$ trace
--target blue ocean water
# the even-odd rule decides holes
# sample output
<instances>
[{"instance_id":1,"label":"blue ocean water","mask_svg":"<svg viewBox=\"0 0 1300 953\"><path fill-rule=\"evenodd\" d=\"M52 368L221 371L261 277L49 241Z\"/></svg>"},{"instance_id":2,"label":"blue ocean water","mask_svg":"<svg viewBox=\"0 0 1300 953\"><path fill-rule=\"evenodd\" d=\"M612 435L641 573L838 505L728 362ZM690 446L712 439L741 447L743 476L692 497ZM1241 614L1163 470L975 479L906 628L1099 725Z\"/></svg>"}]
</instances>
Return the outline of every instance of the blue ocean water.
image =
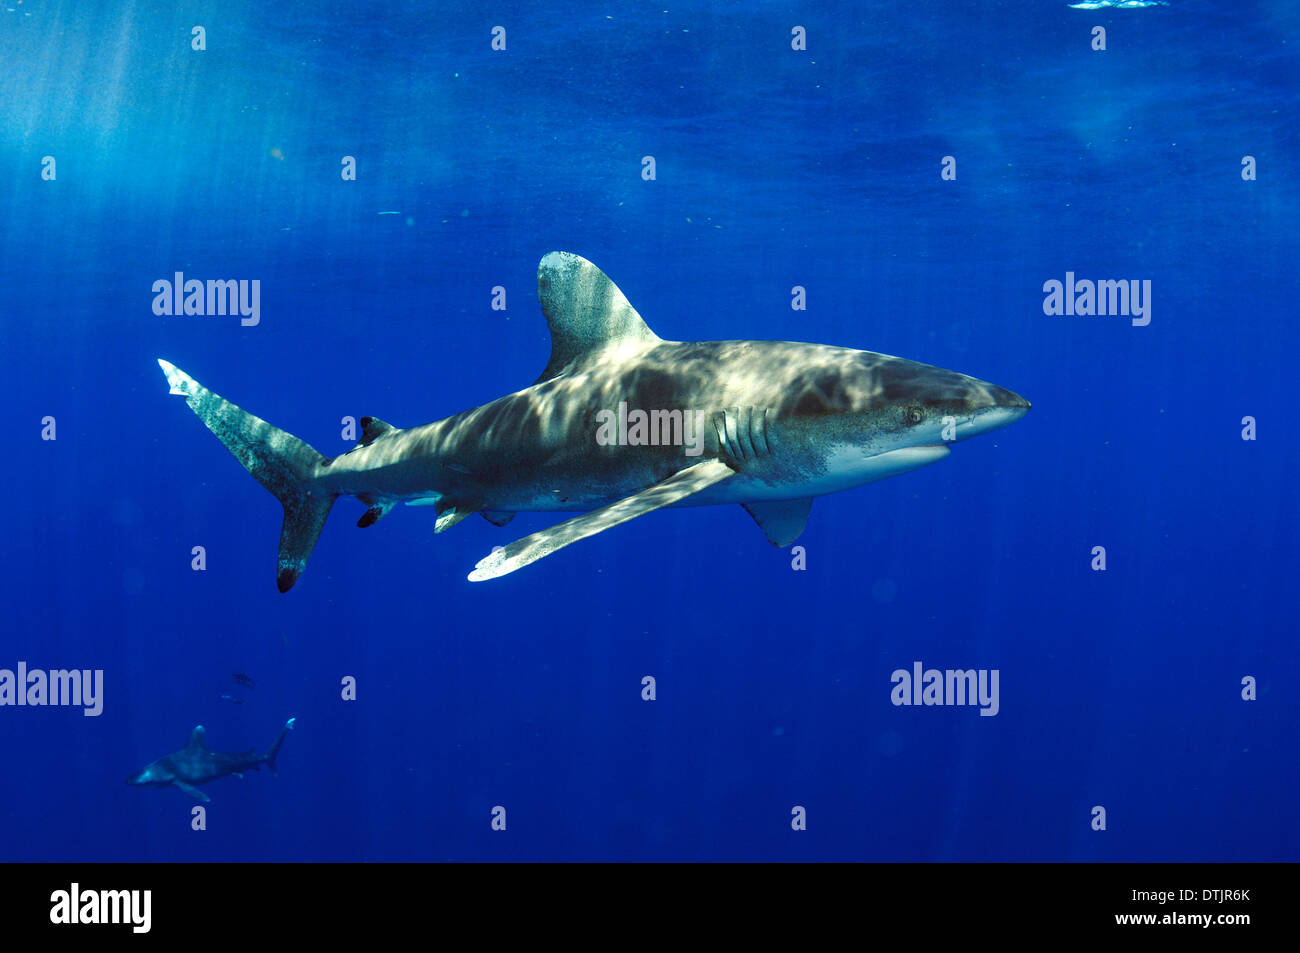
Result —
<instances>
[{"instance_id":1,"label":"blue ocean water","mask_svg":"<svg viewBox=\"0 0 1300 953\"><path fill-rule=\"evenodd\" d=\"M0 667L103 669L103 709L0 707L0 857L9 860L425 860L452 859L1295 860L1300 852L1295 813L1297 460L1291 429L1297 373L1297 8L1283 0L1080 11L1059 2L610 5L86 3L9 0L0 7L0 401L9 423ZM990 380L1027 396L1034 410L1011 428L961 444L941 465L815 501L799 572L737 506L658 511L490 583L464 578L483 554L558 520L524 513L503 530L476 518L434 538L432 510L402 508L365 533L352 527L362 506L341 500L299 585L283 596L274 587L280 509L168 390L155 360L166 357L227 398L332 455L344 451L341 418L371 414L405 427L446 416L531 384L550 352L534 289L537 260L559 248L595 261L663 338L808 340L894 354ZM122 783L204 723L214 749L265 748L287 716L297 716L274 781L263 772L211 784L206 831L192 831L189 797ZM1000 672L1000 711L891 704L891 673L917 663ZM186 277L260 279L260 321L153 314L154 281ZM1044 314L1044 282L1078 278L1151 280L1151 321ZM807 310L791 309L793 286L807 288Z\"/></svg>"}]
</instances>

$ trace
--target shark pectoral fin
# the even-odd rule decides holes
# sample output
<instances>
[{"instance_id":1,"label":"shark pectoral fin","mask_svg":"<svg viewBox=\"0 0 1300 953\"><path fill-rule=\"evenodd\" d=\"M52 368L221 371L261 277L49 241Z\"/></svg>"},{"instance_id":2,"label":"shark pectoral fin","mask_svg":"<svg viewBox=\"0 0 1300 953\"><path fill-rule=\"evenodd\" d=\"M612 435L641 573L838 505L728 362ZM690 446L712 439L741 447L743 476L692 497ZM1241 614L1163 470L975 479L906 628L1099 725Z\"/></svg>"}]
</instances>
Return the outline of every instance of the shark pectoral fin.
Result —
<instances>
[{"instance_id":1,"label":"shark pectoral fin","mask_svg":"<svg viewBox=\"0 0 1300 953\"><path fill-rule=\"evenodd\" d=\"M179 780L173 780L174 786L198 800L206 803L211 801L210 797L196 787Z\"/></svg>"},{"instance_id":2,"label":"shark pectoral fin","mask_svg":"<svg viewBox=\"0 0 1300 953\"><path fill-rule=\"evenodd\" d=\"M491 523L499 527L504 527L515 518L515 512L508 512L484 510L479 513L485 519Z\"/></svg>"},{"instance_id":3,"label":"shark pectoral fin","mask_svg":"<svg viewBox=\"0 0 1300 953\"><path fill-rule=\"evenodd\" d=\"M754 502L742 504L766 535L770 542L779 547L790 545L800 536L806 525L812 503L812 497L797 500L766 502Z\"/></svg>"},{"instance_id":4,"label":"shark pectoral fin","mask_svg":"<svg viewBox=\"0 0 1300 953\"><path fill-rule=\"evenodd\" d=\"M579 540L598 533L648 512L667 506L733 476L735 472L720 460L714 459L695 464L640 492L615 503L551 527L498 549L477 563L476 568L468 577L470 581L483 581L510 573Z\"/></svg>"}]
</instances>

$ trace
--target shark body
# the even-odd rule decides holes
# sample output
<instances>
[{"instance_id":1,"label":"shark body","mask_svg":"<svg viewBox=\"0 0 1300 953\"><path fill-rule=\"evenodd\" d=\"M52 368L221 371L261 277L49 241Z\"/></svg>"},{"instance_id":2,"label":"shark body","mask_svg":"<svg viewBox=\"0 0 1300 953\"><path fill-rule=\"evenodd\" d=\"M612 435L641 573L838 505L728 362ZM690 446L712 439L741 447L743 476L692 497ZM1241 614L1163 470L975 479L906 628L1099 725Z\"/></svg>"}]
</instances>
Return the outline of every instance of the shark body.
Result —
<instances>
[{"instance_id":1,"label":"shark body","mask_svg":"<svg viewBox=\"0 0 1300 953\"><path fill-rule=\"evenodd\" d=\"M448 418L405 430L366 416L357 447L333 459L221 398L167 361L158 361L172 387L254 476L280 499L285 509L276 582L283 593L293 586L303 570L335 499L352 494L369 507L357 525L372 526L398 503L436 506L438 533L476 512L500 526L522 511L580 511L582 515L495 550L468 577L475 582L504 575L575 541L660 507L742 503L775 545L789 545L804 529L813 498L920 468L948 456L951 444L1012 424L1030 410L1029 402L1011 391L960 373L878 353L815 344L769 341L673 342L656 336L609 278L580 256L553 251L538 266L538 297L553 339L550 361L532 386ZM641 440L624 438L624 417L630 420L642 412ZM618 414L620 440L602 440L602 429Z\"/></svg>"},{"instance_id":2,"label":"shark body","mask_svg":"<svg viewBox=\"0 0 1300 953\"><path fill-rule=\"evenodd\" d=\"M185 748L156 760L127 780L127 784L151 786L174 786L200 801L207 802L211 800L205 793L199 790L199 786L233 774L239 777L247 770L259 770L264 763L275 775L275 763L280 748L289 730L293 729L295 718L290 718L283 727L278 738L265 754L257 754L252 748L245 752L218 752L209 750L205 741L205 728L201 725L194 728Z\"/></svg>"}]
</instances>

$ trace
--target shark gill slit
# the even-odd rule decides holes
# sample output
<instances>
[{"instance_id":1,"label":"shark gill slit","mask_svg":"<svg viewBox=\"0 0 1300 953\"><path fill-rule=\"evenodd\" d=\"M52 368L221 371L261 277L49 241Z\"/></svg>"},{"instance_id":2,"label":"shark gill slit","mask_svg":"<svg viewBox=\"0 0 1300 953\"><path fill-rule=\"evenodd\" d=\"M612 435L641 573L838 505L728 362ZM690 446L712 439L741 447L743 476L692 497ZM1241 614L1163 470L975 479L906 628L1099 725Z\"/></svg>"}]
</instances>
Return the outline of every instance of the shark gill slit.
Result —
<instances>
[{"instance_id":1,"label":"shark gill slit","mask_svg":"<svg viewBox=\"0 0 1300 953\"><path fill-rule=\"evenodd\" d=\"M739 463L770 455L771 451L767 430L767 408L747 407L716 411L712 417L721 452Z\"/></svg>"}]
</instances>

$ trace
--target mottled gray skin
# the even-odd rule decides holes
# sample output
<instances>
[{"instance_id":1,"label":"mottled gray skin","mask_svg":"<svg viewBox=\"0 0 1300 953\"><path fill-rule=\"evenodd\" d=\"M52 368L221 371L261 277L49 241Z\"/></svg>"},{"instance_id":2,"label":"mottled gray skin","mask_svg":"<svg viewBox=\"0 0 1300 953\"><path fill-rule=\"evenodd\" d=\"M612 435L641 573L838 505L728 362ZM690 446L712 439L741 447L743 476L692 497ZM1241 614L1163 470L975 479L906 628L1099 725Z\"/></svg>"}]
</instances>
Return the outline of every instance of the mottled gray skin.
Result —
<instances>
[{"instance_id":1,"label":"mottled gray skin","mask_svg":"<svg viewBox=\"0 0 1300 953\"><path fill-rule=\"evenodd\" d=\"M588 520L563 524L510 545L469 578L490 579L656 507L743 503L775 544L786 545L801 533L813 498L895 475L943 459L955 442L1008 425L1023 416L1031 405L1014 392L962 374L891 356L823 345L764 341L674 342L658 339L607 276L580 256L553 251L538 266L538 296L553 339L550 361L533 386L443 420L405 430L366 417L359 446L333 460L208 390L176 366L159 360L170 385L250 472L285 505L276 584L286 592L301 574L335 498L352 494L370 507L357 525L372 526L398 502L437 505L439 532L475 511L501 526L518 511L593 511ZM602 444L598 439L601 412L617 413L621 403L630 411L699 412L703 426L702 453L688 453L690 441L660 445Z\"/></svg>"},{"instance_id":2,"label":"mottled gray skin","mask_svg":"<svg viewBox=\"0 0 1300 953\"><path fill-rule=\"evenodd\" d=\"M259 770L264 763L275 773L275 761L286 734L295 725L292 717L285 725L276 741L265 754L257 754L252 748L245 752L222 752L209 750L205 743L205 728L196 725L186 747L153 762L127 780L127 784L151 786L175 786L201 801L210 801L209 797L196 788L229 775L241 776L247 770Z\"/></svg>"},{"instance_id":3,"label":"mottled gray skin","mask_svg":"<svg viewBox=\"0 0 1300 953\"><path fill-rule=\"evenodd\" d=\"M1016 420L1030 405L1015 393L962 374L882 354L811 344L759 341L679 343L661 341L630 353L595 355L559 376L442 421L386 434L369 446L357 448L318 470L318 482L333 491L407 500L436 494L461 508L506 511L584 511L622 499L704 459L721 458L740 475L673 505L697 505L803 498L880 479L913 466L890 467L866 479L836 478L827 459L837 447L853 447L867 458L910 447L941 447L942 418L955 417L955 441ZM684 446L602 446L596 441L598 411L616 409L621 401L630 408L705 411L703 454L689 457ZM735 426L735 437L722 441L717 421Z\"/></svg>"}]
</instances>

